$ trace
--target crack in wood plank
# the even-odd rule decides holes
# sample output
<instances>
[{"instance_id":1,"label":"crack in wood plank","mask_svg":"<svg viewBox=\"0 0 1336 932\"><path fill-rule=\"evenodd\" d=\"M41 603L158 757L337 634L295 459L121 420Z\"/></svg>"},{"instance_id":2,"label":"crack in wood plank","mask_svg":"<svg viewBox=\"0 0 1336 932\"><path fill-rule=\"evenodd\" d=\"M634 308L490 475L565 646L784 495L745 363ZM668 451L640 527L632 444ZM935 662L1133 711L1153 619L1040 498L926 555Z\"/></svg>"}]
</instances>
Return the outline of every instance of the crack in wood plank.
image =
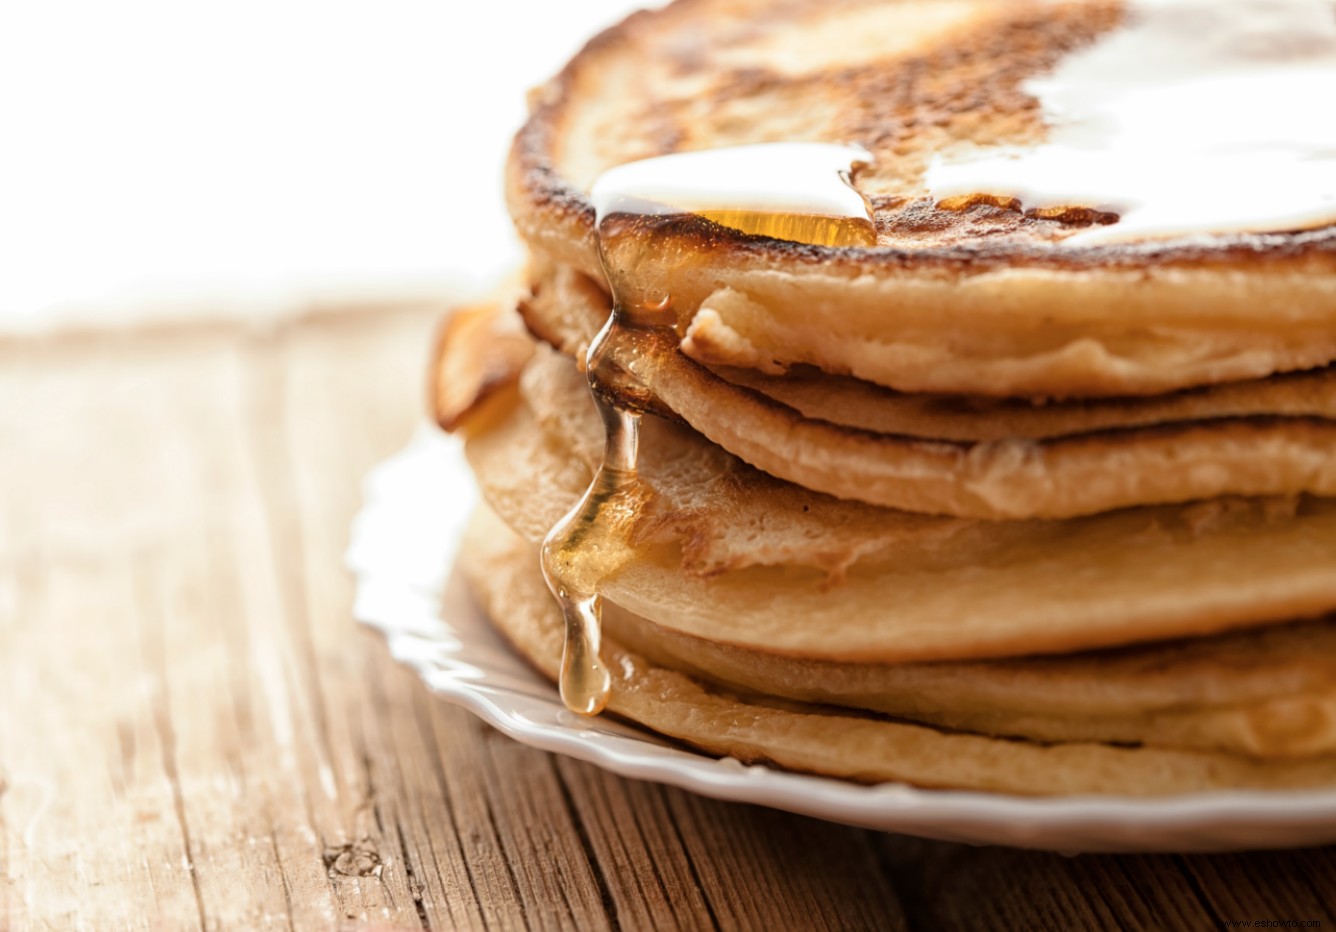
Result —
<instances>
[{"instance_id":1,"label":"crack in wood plank","mask_svg":"<svg viewBox=\"0 0 1336 932\"><path fill-rule=\"evenodd\" d=\"M573 800L569 786L560 768L550 761L552 765L552 771L563 804L575 829L581 847L596 882L601 903L605 911L610 928L615 932L620 932L621 924L607 875L597 856L588 831ZM639 876L632 874L634 878L638 884Z\"/></svg>"},{"instance_id":2,"label":"crack in wood plank","mask_svg":"<svg viewBox=\"0 0 1336 932\"><path fill-rule=\"evenodd\" d=\"M173 810L178 825L185 854L184 869L188 872L197 910L198 927L205 932L211 928L207 915L198 875L195 870L195 853L185 806L176 753L176 738L170 711L170 688L167 675L163 634L164 622L163 614L147 582L149 569L139 564L133 571L139 609L137 613L139 639L145 666L152 678L150 686L150 704L158 736L163 770L167 778Z\"/></svg>"},{"instance_id":3,"label":"crack in wood plank","mask_svg":"<svg viewBox=\"0 0 1336 932\"><path fill-rule=\"evenodd\" d=\"M271 822L269 840L275 861L278 866L280 880L284 896L285 908L285 925L289 932L295 932L291 885L283 861L281 851L277 843L275 832Z\"/></svg>"},{"instance_id":4,"label":"crack in wood plank","mask_svg":"<svg viewBox=\"0 0 1336 932\"><path fill-rule=\"evenodd\" d=\"M701 898L711 929L718 929L722 928L710 897L703 889L699 872L693 859L688 857L684 859L689 876L696 888L701 890ZM686 851L686 844L681 828L675 820L669 820L668 824L678 845Z\"/></svg>"},{"instance_id":5,"label":"crack in wood plank","mask_svg":"<svg viewBox=\"0 0 1336 932\"><path fill-rule=\"evenodd\" d=\"M438 788L452 827L460 826L453 791L443 763L443 756L431 718L431 711L427 709L421 697L415 697L411 708L421 731L422 739L438 782ZM488 928L492 927L493 919L489 916L488 901L480 894L480 878L474 874L482 853L476 850L470 855L470 839L456 829L456 840L463 855L463 862L470 884L470 892L480 907L481 917ZM508 862L503 857L502 862L506 886L502 904L492 903L493 910L502 905L527 928L520 905L521 896L516 877ZM496 832L495 821L487 811L487 826L490 830L495 848L501 848ZM486 878L484 885L494 896L500 892L491 878Z\"/></svg>"},{"instance_id":6,"label":"crack in wood plank","mask_svg":"<svg viewBox=\"0 0 1336 932\"><path fill-rule=\"evenodd\" d=\"M1212 928L1225 928L1221 916L1216 910L1212 900L1206 894L1192 870L1184 861L1181 856L1173 856L1171 862L1185 880L1197 904L1206 915Z\"/></svg>"},{"instance_id":7,"label":"crack in wood plank","mask_svg":"<svg viewBox=\"0 0 1336 932\"><path fill-rule=\"evenodd\" d=\"M396 824L395 828L398 836L399 847L404 863L410 886L410 890L413 894L416 910L421 926L425 930L429 930L431 926L422 897L423 886L417 881L409 860L407 844L403 832L402 826Z\"/></svg>"}]
</instances>

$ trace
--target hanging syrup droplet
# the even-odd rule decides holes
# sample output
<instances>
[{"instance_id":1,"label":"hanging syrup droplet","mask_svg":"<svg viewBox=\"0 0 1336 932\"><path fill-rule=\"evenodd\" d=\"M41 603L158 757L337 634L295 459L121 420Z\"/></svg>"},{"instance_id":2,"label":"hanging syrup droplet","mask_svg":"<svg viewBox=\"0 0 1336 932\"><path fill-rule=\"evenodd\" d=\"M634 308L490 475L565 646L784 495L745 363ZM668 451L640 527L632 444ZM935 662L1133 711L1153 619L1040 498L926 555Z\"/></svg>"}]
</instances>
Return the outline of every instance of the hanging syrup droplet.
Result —
<instances>
[{"instance_id":1,"label":"hanging syrup droplet","mask_svg":"<svg viewBox=\"0 0 1336 932\"><path fill-rule=\"evenodd\" d=\"M672 155L619 166L602 174L592 188L600 257L612 294L612 312L586 353L585 372L606 433L603 459L581 501L546 535L541 552L543 574L565 617L565 639L560 678L561 697L569 710L590 716L601 712L608 700L612 678L601 658L601 585L633 559L632 535L654 492L638 474L639 425L649 399L646 390L617 362L631 355L656 352L658 335L672 326L672 294L644 286L640 279L647 266L670 254L671 234L662 220L691 214L746 233L819 245L860 247L875 245L875 231L868 203L848 180L854 165L872 161L866 151L853 147L805 143L775 143Z\"/></svg>"},{"instance_id":2,"label":"hanging syrup droplet","mask_svg":"<svg viewBox=\"0 0 1336 932\"><path fill-rule=\"evenodd\" d=\"M640 414L612 397L607 381L610 344L621 335L615 310L588 350L586 365L593 397L605 429L604 457L581 501L547 534L542 547L542 569L548 585L562 608L566 629L559 687L564 704L574 712L591 716L601 711L609 696L610 676L600 657L601 600L596 587L630 558L629 536L651 492L637 474Z\"/></svg>"}]
</instances>

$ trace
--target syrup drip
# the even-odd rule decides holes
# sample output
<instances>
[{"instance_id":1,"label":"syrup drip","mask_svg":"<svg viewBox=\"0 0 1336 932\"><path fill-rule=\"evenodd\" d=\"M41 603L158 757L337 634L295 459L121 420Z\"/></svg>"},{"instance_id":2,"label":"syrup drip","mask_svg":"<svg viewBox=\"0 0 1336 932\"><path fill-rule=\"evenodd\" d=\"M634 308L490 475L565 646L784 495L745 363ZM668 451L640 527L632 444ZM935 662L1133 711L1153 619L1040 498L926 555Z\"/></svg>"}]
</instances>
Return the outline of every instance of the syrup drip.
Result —
<instances>
[{"instance_id":1,"label":"syrup drip","mask_svg":"<svg viewBox=\"0 0 1336 932\"><path fill-rule=\"evenodd\" d=\"M646 264L671 254L671 221L688 213L743 232L818 245L860 247L875 245L875 229L867 202L848 180L854 165L872 160L862 149L824 144L775 143L672 155L619 166L604 173L592 186L600 259L612 293L612 312L586 353L585 368L592 395L605 429L604 458L582 500L546 535L540 556L544 576L565 617L565 639L559 687L566 708L586 716L601 712L608 700L612 678L601 658L601 585L633 559L632 533L654 493L638 474L639 425L650 399L646 390L616 361L651 350L655 337L673 325L672 295L648 292L639 283Z\"/></svg>"},{"instance_id":2,"label":"syrup drip","mask_svg":"<svg viewBox=\"0 0 1336 932\"><path fill-rule=\"evenodd\" d=\"M652 494L637 473L640 413L614 397L610 384L617 376L610 361L612 345L626 338L627 328L616 308L587 351L586 370L594 400L605 429L604 457L581 501L547 534L542 547L542 568L546 582L562 608L566 629L559 687L563 701L569 710L586 715L598 714L606 704L610 689L610 676L600 657L601 597L597 591L598 584L623 566L632 554L627 541L636 520Z\"/></svg>"}]
</instances>

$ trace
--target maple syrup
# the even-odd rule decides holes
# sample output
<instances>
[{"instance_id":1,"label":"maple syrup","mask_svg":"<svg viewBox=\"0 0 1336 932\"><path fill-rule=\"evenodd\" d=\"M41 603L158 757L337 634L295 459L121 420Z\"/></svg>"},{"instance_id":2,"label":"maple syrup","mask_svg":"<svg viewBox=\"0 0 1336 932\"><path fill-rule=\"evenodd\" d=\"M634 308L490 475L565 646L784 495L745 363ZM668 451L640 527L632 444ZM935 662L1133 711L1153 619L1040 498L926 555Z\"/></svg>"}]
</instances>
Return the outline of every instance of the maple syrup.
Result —
<instances>
[{"instance_id":1,"label":"maple syrup","mask_svg":"<svg viewBox=\"0 0 1336 932\"><path fill-rule=\"evenodd\" d=\"M612 295L612 313L586 352L585 371L606 435L603 459L581 501L546 535L541 552L542 572L565 618L565 640L559 684L563 701L570 710L587 716L599 713L608 701L611 677L600 655L601 619L600 586L632 559L634 527L653 499L653 489L638 475L639 423L649 401L648 392L617 361L630 355L659 351L655 337L672 324L672 295L645 289L638 280L646 264L671 253L669 226L661 221L689 214L744 233L825 246L864 247L875 245L875 228L869 205L849 180L855 166L872 160L862 148L814 143L771 143L670 155L619 166L602 174L592 187L600 258Z\"/></svg>"}]
</instances>

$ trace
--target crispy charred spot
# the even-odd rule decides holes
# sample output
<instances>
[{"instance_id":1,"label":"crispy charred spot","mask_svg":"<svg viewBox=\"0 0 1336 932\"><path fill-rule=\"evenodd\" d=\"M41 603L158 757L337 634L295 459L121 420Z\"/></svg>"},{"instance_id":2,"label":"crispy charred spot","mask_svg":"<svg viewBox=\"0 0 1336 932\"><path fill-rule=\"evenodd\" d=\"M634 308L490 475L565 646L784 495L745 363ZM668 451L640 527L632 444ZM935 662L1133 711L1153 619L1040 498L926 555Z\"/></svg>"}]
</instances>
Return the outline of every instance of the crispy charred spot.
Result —
<instances>
[{"instance_id":1,"label":"crispy charred spot","mask_svg":"<svg viewBox=\"0 0 1336 932\"><path fill-rule=\"evenodd\" d=\"M1018 198L984 194L971 194L944 199L931 208L933 212L946 211L958 213L978 205L992 206L1004 211L1017 212L1021 211L1021 203Z\"/></svg>"},{"instance_id":2,"label":"crispy charred spot","mask_svg":"<svg viewBox=\"0 0 1336 932\"><path fill-rule=\"evenodd\" d=\"M522 298L517 303L517 311L525 328L533 338L569 356L575 356L579 354L581 347L571 342L541 314L536 311L533 301L528 298ZM533 297L539 297L536 291Z\"/></svg>"},{"instance_id":3,"label":"crispy charred spot","mask_svg":"<svg viewBox=\"0 0 1336 932\"><path fill-rule=\"evenodd\" d=\"M510 302L498 301L456 310L444 320L437 337L429 387L429 402L436 421L445 431L475 430L491 421L489 414L505 407L505 402L518 382L519 374L533 353L534 343L514 322Z\"/></svg>"},{"instance_id":4,"label":"crispy charred spot","mask_svg":"<svg viewBox=\"0 0 1336 932\"><path fill-rule=\"evenodd\" d=\"M1026 216L1033 219L1051 220L1070 226L1106 225L1118 222L1119 214L1086 207L1074 206L1060 206L1040 209L1032 209L1025 212Z\"/></svg>"}]
</instances>

